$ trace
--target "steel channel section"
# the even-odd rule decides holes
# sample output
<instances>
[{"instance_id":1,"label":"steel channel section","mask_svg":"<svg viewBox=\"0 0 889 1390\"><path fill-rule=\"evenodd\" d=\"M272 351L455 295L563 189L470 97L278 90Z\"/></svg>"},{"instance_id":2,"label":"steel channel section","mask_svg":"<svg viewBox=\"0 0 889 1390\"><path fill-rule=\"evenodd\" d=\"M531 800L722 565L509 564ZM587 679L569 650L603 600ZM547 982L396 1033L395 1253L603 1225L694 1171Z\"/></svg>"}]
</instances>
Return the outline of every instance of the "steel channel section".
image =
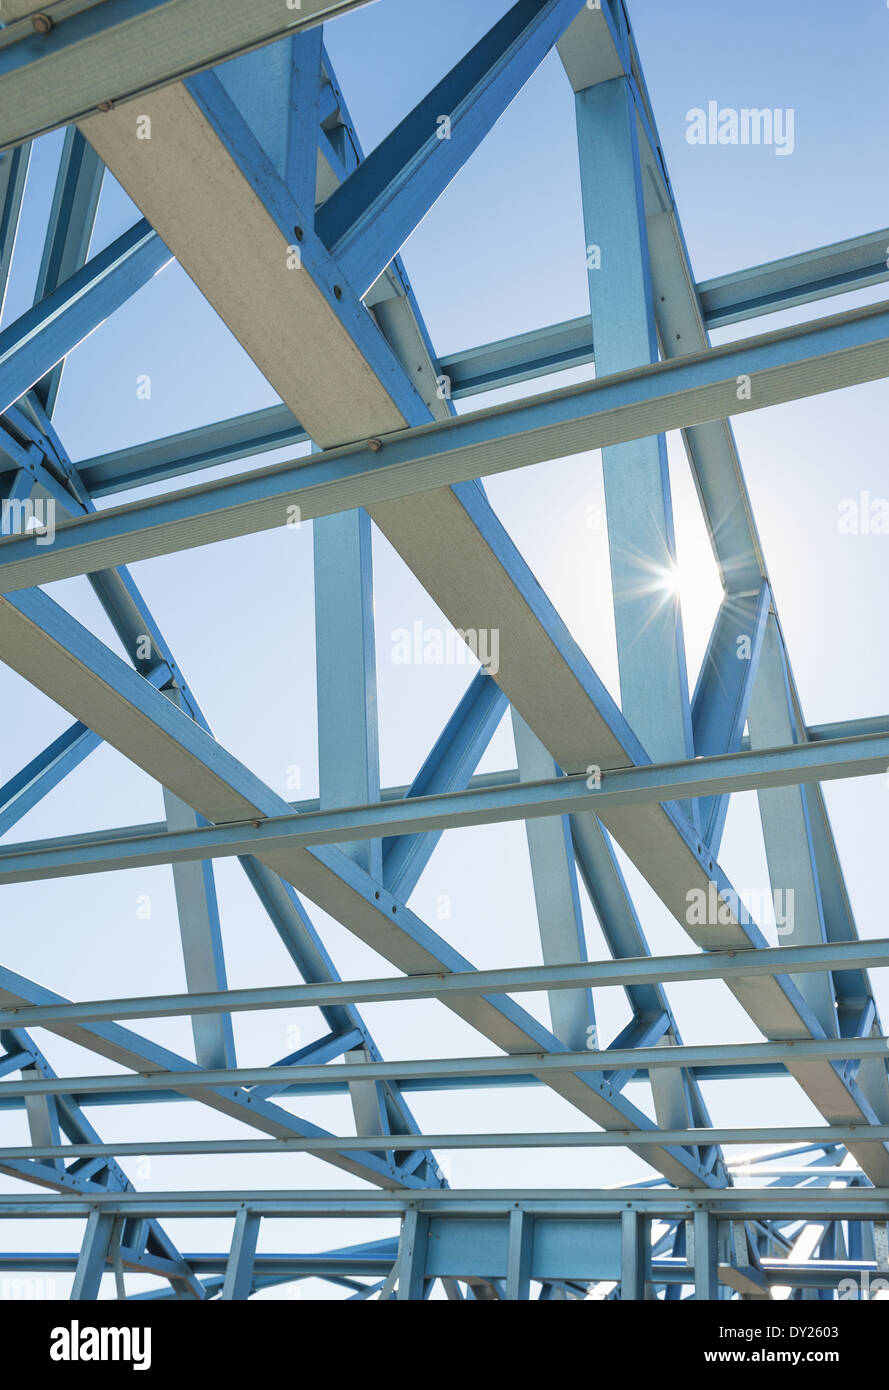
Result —
<instances>
[{"instance_id":1,"label":"steel channel section","mask_svg":"<svg viewBox=\"0 0 889 1390\"><path fill-rule=\"evenodd\" d=\"M307 810L295 813L289 803L279 815L236 819L201 829L166 831L159 827L129 827L54 841L7 845L0 854L0 884L251 853L259 849L294 848L376 838L383 834L396 841L416 834L436 836L447 829L592 812L603 816L618 808L678 803L703 794L790 787L838 779L879 775L889 758L889 735L867 734L844 739L747 752L602 772L600 786L591 788L585 773L539 781L486 785L460 792L393 797L366 807L350 807L340 811ZM728 888L720 887L720 903L732 900Z\"/></svg>"},{"instance_id":2,"label":"steel channel section","mask_svg":"<svg viewBox=\"0 0 889 1390\"><path fill-rule=\"evenodd\" d=\"M0 146L6 147L115 103L126 101L283 36L296 29L310 27L359 7L369 0L302 0L298 10L283 6L276 0L253 0L249 7L236 0L193 0L185 7L176 0L106 0L64 17L46 33L37 33L26 16L34 7L23 10L19 23L10 23L0 37L0 90L3 96L4 119L0 124Z\"/></svg>"},{"instance_id":3,"label":"steel channel section","mask_svg":"<svg viewBox=\"0 0 889 1390\"><path fill-rule=\"evenodd\" d=\"M381 450L360 443L326 450L311 462L303 459L102 512L102 516L60 526L52 547L39 549L31 538L11 536L0 541L0 591L9 592L96 569L161 555L286 524L288 506L299 506L304 520L361 505L394 512L395 498L405 505L418 493L427 498L441 491L441 484L467 482L483 470L486 476L692 424L696 420L717 419L889 375L889 311L879 304L664 362L632 372L411 429L395 427ZM755 376L758 388L749 401L738 401L736 379L740 371ZM757 589L763 580L757 571L752 581Z\"/></svg>"}]
</instances>

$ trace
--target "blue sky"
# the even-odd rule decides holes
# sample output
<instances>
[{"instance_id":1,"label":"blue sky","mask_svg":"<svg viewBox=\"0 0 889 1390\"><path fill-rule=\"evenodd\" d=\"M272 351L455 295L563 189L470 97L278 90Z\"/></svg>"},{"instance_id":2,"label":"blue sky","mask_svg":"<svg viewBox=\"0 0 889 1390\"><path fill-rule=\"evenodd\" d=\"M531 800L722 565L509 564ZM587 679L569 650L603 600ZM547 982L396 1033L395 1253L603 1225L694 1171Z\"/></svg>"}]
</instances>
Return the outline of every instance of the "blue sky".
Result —
<instances>
[{"instance_id":1,"label":"blue sky","mask_svg":"<svg viewBox=\"0 0 889 1390\"><path fill-rule=\"evenodd\" d=\"M882 4L716 7L697 0L632 0L629 9L696 277L702 279L885 226L888 9ZM811 723L886 712L889 647L883 635L889 537L840 535L837 508L847 496L889 496L884 422L889 393L882 382L744 416L734 428L807 718ZM572 93L556 55L550 55L408 242L403 258L439 355L588 312ZM317 794L311 526L307 524L146 562L132 570L219 740L277 790L288 797ZM273 403L276 396L178 266L168 268L77 350L65 371L55 424L75 461ZM3 964L75 998L174 990L184 985L170 872L159 869L6 888ZM603 501L599 455L591 454L500 476L487 486L493 504L602 679L618 695L606 536L586 523ZM365 150L369 151L508 7L505 0L383 0L328 26L325 40ZM524 829L519 825L453 832L443 839L411 902L415 910L480 966L535 963L539 953ZM375 594L383 783L409 782L468 681L470 667L406 667L392 663L392 632L415 622L442 624L436 607L381 537L375 537ZM103 747L10 833L13 841L163 818L160 789L118 754ZM884 935L882 874L889 791L886 777L830 784L826 793L861 935ZM632 1154L446 1154L443 1165L455 1186L597 1186L651 1176ZM409 1104L426 1129L582 1128L583 1117L544 1089L411 1095ZM682 445L669 441L690 678L694 682L720 592ZM216 871L229 976L233 986L291 982L295 971L236 864L220 861ZM347 1186L348 1178L305 1156L282 1158L154 1159L148 1175L124 1163L140 1187ZM371 1007L366 1017L385 1056L473 1055L491 1050L486 1041L437 1004ZM795 149L784 159L767 147L698 147L686 143L686 112L714 98L722 105L795 109ZM67 715L3 667L0 685L9 710L0 745L4 781L70 722ZM817 1122L817 1114L792 1082L720 1083L704 1091L715 1123ZM28 308L61 136L38 142L4 322ZM108 1138L223 1136L242 1132L233 1122L184 1104L95 1111L91 1119ZM746 1041L757 1031L723 986L678 986L669 992L685 1042ZM733 799L720 861L736 885L765 889L768 879L753 793ZM293 1050L287 1029L299 1024L304 1042L324 1031L320 1017L274 1014L236 1018L240 1062L261 1064ZM691 950L688 939L630 865L625 868L652 952ZM343 976L392 974L392 968L320 911L309 909ZM885 297L879 288L717 332L720 341ZM83 579L50 586L54 597L117 649L116 640ZM108 177L93 245L96 251L135 219L134 208ZM48 1035L39 1041L58 1070L105 1073L111 1065ZM320 1230L267 1226L263 1248L307 1248L326 1239ZM300 1112L333 1130L352 1124L346 1100L319 1097ZM192 1249L227 1245L226 1223L189 1229L171 1222L171 1233ZM4 1241L67 1248L74 1233L46 1226L3 1232ZM621 996L598 990L596 1004L605 1041L628 1016ZM144 1033L192 1055L188 1023L146 1022ZM482 763L483 771L515 766L507 718ZM584 900L589 954L606 954L593 914ZM25 1118L3 1113L2 1134L25 1142ZM462 402L461 411L526 391L525 387ZM136 399L136 378L151 375L151 401ZM137 898L151 895L151 921L136 917ZM645 1087L630 1085L629 1099L650 1110ZM525 1005L546 1019L546 1000L524 996ZM339 1245L362 1232L357 1223L328 1241ZM302 791L288 789L288 769L301 768ZM551 379L558 385L590 375L586 368ZM450 897L450 917L436 917L442 895Z\"/></svg>"}]
</instances>

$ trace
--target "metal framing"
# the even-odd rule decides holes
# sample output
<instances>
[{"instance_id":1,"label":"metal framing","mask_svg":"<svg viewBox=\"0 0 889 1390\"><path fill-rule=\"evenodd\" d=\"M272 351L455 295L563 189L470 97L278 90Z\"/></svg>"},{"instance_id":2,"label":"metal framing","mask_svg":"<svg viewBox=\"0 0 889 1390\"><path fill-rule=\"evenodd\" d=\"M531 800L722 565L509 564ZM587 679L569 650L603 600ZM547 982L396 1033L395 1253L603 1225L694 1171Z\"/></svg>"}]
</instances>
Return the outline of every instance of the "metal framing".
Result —
<instances>
[{"instance_id":1,"label":"metal framing","mask_svg":"<svg viewBox=\"0 0 889 1390\"><path fill-rule=\"evenodd\" d=\"M366 159L322 39L321 24L363 1L87 0L7 1L0 45L0 295L10 275L32 141L67 126L32 308L0 332L0 488L13 521L38 501L57 510L53 537L11 524L0 541L0 659L73 716L71 727L0 788L3 835L104 741L151 775L163 790L165 821L0 846L0 884L167 864L173 873L187 992L162 996L70 1001L0 965L0 1116L24 1114L30 1143L0 1142L0 1217L83 1222L80 1252L0 1250L0 1271L70 1273L73 1298L117 1297L242 1299L311 1277L354 1299L583 1299L835 1297L841 1280L889 1276L889 1047L867 971L889 965L889 940L859 941L819 784L883 772L889 763L889 717L807 727L729 422L733 415L889 376L889 306L881 303L711 346L708 330L886 281L886 230L696 284L625 7L616 0L519 0ZM553 47L574 93L589 272L590 315L438 359L399 254L408 237ZM219 744L125 564L283 525L291 507L313 525L320 799L289 804ZM280 395L280 405L72 465L52 420L66 357L175 257ZM478 478L602 448L622 704L612 700L499 521ZM371 536L377 526L469 647L496 614L502 659L479 670L409 787L380 787ZM409 907L411 896L443 833L512 819L525 821L543 964L480 971ZM675 554L665 431L680 429L725 592L695 690L689 687L679 598L639 587L640 568L670 574ZM631 1149L655 1170L652 1182L602 1190L452 1191L435 1154L453 1149ZM118 1161L138 1155L264 1154L297 1151L351 1174L352 1190L137 1193ZM405 1095L480 1087L549 1088L579 1113L578 1130L422 1133ZM302 982L228 989L212 861L236 856ZM802 909L788 938L773 948L718 861L729 796L757 790L772 890L792 890ZM495 1050L482 1056L383 1059L358 1008L425 1000L452 1010ZM820 1119L808 1125L713 1125L700 1084L771 1076L801 1091ZM666 987L701 980L723 980L764 1041L684 1046ZM238 1066L231 1015L276 1008L320 1008L328 1033L268 1066ZM262 1253L262 1222L311 1218L382 1220L382 1239L313 1253ZM103 1142L85 1109L181 1101L182 1138ZM693 954L652 957L615 850L621 848L690 938ZM391 979L341 981L303 897L377 951L398 971ZM121 658L37 586L85 575L128 655ZM309 441L291 460L126 503L126 490ZM97 255L89 250L105 167L132 197L143 218ZM595 362L596 379L456 415L453 400ZM30 1034L36 1027L76 1043L123 1070L59 1077ZM176 1217L228 1219L231 1245L214 1253L180 1253L163 1228ZM349 1099L356 1132L331 1135L280 1103L337 1093ZM190 1018L195 1058L162 1047L121 1021ZM598 1034L592 987L623 989L632 1019L606 1046ZM509 704L518 768L480 775L475 771ZM241 1121L255 1137L188 1137L197 1106ZM586 893L613 959L587 960L582 909ZM525 991L546 991L550 1029L521 1006ZM625 1094L630 1080L648 1087L654 1119ZM151 141L134 139L136 115L151 122ZM735 1144L769 1151L737 1160Z\"/></svg>"}]
</instances>

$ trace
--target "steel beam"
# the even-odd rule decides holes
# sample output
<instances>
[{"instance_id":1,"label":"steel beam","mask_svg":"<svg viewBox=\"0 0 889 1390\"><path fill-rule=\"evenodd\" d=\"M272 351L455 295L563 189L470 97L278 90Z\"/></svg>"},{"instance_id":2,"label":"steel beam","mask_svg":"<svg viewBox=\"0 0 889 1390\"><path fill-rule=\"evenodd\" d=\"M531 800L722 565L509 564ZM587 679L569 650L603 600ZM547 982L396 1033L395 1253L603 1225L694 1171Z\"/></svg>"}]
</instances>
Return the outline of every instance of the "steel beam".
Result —
<instances>
[{"instance_id":1,"label":"steel beam","mask_svg":"<svg viewBox=\"0 0 889 1390\"><path fill-rule=\"evenodd\" d=\"M0 591L5 592L286 524L288 506L299 506L304 520L361 505L392 512L391 499L445 492L441 486L529 465L693 424L697 420L723 420L728 416L889 375L889 311L878 305L722 346L594 382L408 430L391 423L393 434L381 450L360 445L326 450L315 460L284 464L108 511L58 528L53 547L37 548L34 539L10 537L0 541ZM737 399L737 376L751 374L757 385L750 400Z\"/></svg>"},{"instance_id":2,"label":"steel beam","mask_svg":"<svg viewBox=\"0 0 889 1390\"><path fill-rule=\"evenodd\" d=\"M814 859L810 825L802 786L759 790L759 806L774 901L784 906L783 921L778 923L777 932L790 944L813 944L826 939L824 915ZM755 750L778 742L788 745L794 743L795 732L790 709L790 697L780 635L774 614L770 614L765 628L760 659L754 681L748 715L751 743ZM826 974L799 981L801 989L827 1036L837 1034L836 1005L830 975Z\"/></svg>"},{"instance_id":3,"label":"steel beam","mask_svg":"<svg viewBox=\"0 0 889 1390\"><path fill-rule=\"evenodd\" d=\"M360 296L367 292L561 35L583 5L583 0L519 0L451 71L371 153L317 212L317 227L322 238Z\"/></svg>"},{"instance_id":4,"label":"steel beam","mask_svg":"<svg viewBox=\"0 0 889 1390\"><path fill-rule=\"evenodd\" d=\"M496 683L483 669L475 675L410 786L397 792L407 800L465 789L472 781L472 775L500 722L507 702ZM383 842L383 880L387 889L395 895L407 898L416 885L440 838L439 830L384 837Z\"/></svg>"},{"instance_id":5,"label":"steel beam","mask_svg":"<svg viewBox=\"0 0 889 1390\"><path fill-rule=\"evenodd\" d=\"M171 260L170 253L147 223L142 219L65 281L52 293L0 333L0 410L4 411L45 375L138 289L147 282Z\"/></svg>"},{"instance_id":6,"label":"steel beam","mask_svg":"<svg viewBox=\"0 0 889 1390\"><path fill-rule=\"evenodd\" d=\"M208 72L152 94L140 103L141 113L151 119L151 140L134 140L136 107L126 107L83 121L82 132L167 243L175 247L176 256L319 447L391 431L430 417L400 363L313 228L313 207L301 208L215 72ZM242 266L243 285L237 289L231 273L232 263ZM218 210L212 220L204 215L208 205Z\"/></svg>"},{"instance_id":7,"label":"steel beam","mask_svg":"<svg viewBox=\"0 0 889 1390\"><path fill-rule=\"evenodd\" d=\"M231 1249L229 1254L221 1296L221 1300L246 1300L252 1287L254 1263L261 1219L259 1215L244 1207L236 1215Z\"/></svg>"},{"instance_id":8,"label":"steel beam","mask_svg":"<svg viewBox=\"0 0 889 1390\"><path fill-rule=\"evenodd\" d=\"M807 251L698 283L696 289L707 326L715 328L756 316L800 306L831 296L870 287L889 279L887 260L889 229L882 229L871 233Z\"/></svg>"},{"instance_id":9,"label":"steel beam","mask_svg":"<svg viewBox=\"0 0 889 1390\"><path fill-rule=\"evenodd\" d=\"M751 979L794 973L872 969L889 965L889 939L834 943L818 947L771 947L709 951L691 955L658 956L590 962L574 965L519 967L496 970L433 971L401 979L349 980L318 984L275 986L200 995L187 993L75 1003L59 1002L45 1006L18 1005L13 1012L0 1009L0 1027L48 1027L53 1023L184 1016L199 1012L239 1011L269 1008L319 1007L341 1004L443 998L452 994L492 994L585 987L620 987L739 976ZM815 1040L820 1047L871 1046L873 1039L841 1040ZM787 1040L788 1055L805 1040Z\"/></svg>"},{"instance_id":10,"label":"steel beam","mask_svg":"<svg viewBox=\"0 0 889 1390\"><path fill-rule=\"evenodd\" d=\"M26 16L35 8L18 0L6 0L20 9L22 17L12 14L0 47L0 91L5 118L0 123L0 148L86 116L91 111L126 102L300 28L312 26L362 5L368 0L302 0L299 8L286 7L277 0L253 0L249 8L235 0L191 0L185 7L176 0L107 0L63 14L48 32L36 33ZM52 14L53 0L42 6Z\"/></svg>"},{"instance_id":11,"label":"steel beam","mask_svg":"<svg viewBox=\"0 0 889 1390\"><path fill-rule=\"evenodd\" d=\"M213 1191L92 1194L75 1198L0 1196L0 1219L40 1218L84 1219L96 1208L116 1214L196 1218L234 1216L245 1204L263 1217L297 1218L306 1217L344 1218L371 1216L397 1217L409 1209L444 1215L506 1216L517 1206L536 1215L600 1217L617 1215L626 1208L628 1190L637 1209L657 1218L685 1218L700 1209L715 1211L721 1219L879 1219L889 1197L889 1190L877 1187L813 1188L650 1188L632 1187L628 1189L501 1189L494 1193L485 1189L442 1189L421 1194L370 1189L357 1195L354 1190L307 1191L238 1189Z\"/></svg>"},{"instance_id":12,"label":"steel beam","mask_svg":"<svg viewBox=\"0 0 889 1390\"><path fill-rule=\"evenodd\" d=\"M696 758L732 752L740 749L770 606L770 590L764 583L758 591L747 595L726 595L721 603L700 671L692 703L692 718L694 751ZM728 806L728 797L724 794L704 798L700 804L701 829L706 842L718 853Z\"/></svg>"},{"instance_id":13,"label":"steel beam","mask_svg":"<svg viewBox=\"0 0 889 1390\"><path fill-rule=\"evenodd\" d=\"M621 1247L620 1294L621 1300L645 1300L645 1286L650 1258L648 1223L643 1213L632 1208L623 1210L621 1218Z\"/></svg>"},{"instance_id":14,"label":"steel beam","mask_svg":"<svg viewBox=\"0 0 889 1390\"><path fill-rule=\"evenodd\" d=\"M602 460L622 710L651 756L658 761L691 755L692 735L683 631L678 590L675 584L676 562L671 493L664 435L603 449ZM587 254L588 278L597 378L630 371L659 360L633 97L625 78L619 77L577 93L575 104ZM651 682L652 668L659 672L658 683Z\"/></svg>"},{"instance_id":15,"label":"steel beam","mask_svg":"<svg viewBox=\"0 0 889 1390\"><path fill-rule=\"evenodd\" d=\"M104 176L104 167L77 129L69 128L65 135L34 297L35 305L46 298L86 263ZM64 359L34 388L49 416L53 413L64 365Z\"/></svg>"},{"instance_id":16,"label":"steel beam","mask_svg":"<svg viewBox=\"0 0 889 1390\"><path fill-rule=\"evenodd\" d=\"M192 829L142 832L135 826L121 836L108 831L48 845L39 842L8 846L0 855L0 884L196 860L364 841L384 835L398 838L478 825L591 813L604 818L618 808L632 808L747 790L788 788L809 783L881 774L889 761L889 735L870 735L783 747L602 772L600 785L591 788L585 774L415 797L404 797L339 811L291 811L266 816L234 817L222 824ZM731 892L720 887L720 903L731 903Z\"/></svg>"},{"instance_id":17,"label":"steel beam","mask_svg":"<svg viewBox=\"0 0 889 1390\"><path fill-rule=\"evenodd\" d=\"M525 822L543 962L549 965L580 962L586 958L586 945L568 816L562 815ZM566 1047L574 1051L597 1046L596 1025L592 994L588 989L550 993L548 1000L553 1032ZM537 737L514 710L512 722L520 775L523 781L535 782L543 778L558 780L558 768Z\"/></svg>"},{"instance_id":18,"label":"steel beam","mask_svg":"<svg viewBox=\"0 0 889 1390\"><path fill-rule=\"evenodd\" d=\"M318 519L313 526L316 663L320 801L325 810L379 801L380 792L377 693L373 606L373 572L371 522L366 512L358 510ZM376 879L382 878L382 842L378 839L343 843L343 851Z\"/></svg>"},{"instance_id":19,"label":"steel beam","mask_svg":"<svg viewBox=\"0 0 889 1390\"><path fill-rule=\"evenodd\" d=\"M5 302L12 259L15 247L20 213L28 171L31 150L31 146L29 141L15 149L0 154L0 313Z\"/></svg>"}]
</instances>

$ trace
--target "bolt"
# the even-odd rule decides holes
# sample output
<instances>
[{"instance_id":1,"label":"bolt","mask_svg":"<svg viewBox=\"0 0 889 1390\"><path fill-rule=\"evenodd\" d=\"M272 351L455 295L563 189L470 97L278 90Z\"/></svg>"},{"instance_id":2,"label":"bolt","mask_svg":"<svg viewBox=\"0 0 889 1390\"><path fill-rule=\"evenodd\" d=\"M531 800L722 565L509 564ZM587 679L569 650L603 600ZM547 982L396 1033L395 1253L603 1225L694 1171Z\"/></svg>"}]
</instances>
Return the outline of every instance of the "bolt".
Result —
<instances>
[{"instance_id":1,"label":"bolt","mask_svg":"<svg viewBox=\"0 0 889 1390\"><path fill-rule=\"evenodd\" d=\"M53 19L46 14L40 13L32 15L32 26L37 33L45 35L49 33L53 27Z\"/></svg>"},{"instance_id":2,"label":"bolt","mask_svg":"<svg viewBox=\"0 0 889 1390\"><path fill-rule=\"evenodd\" d=\"M383 446L381 440L377 438L370 438L367 442L367 446L371 452L377 453L380 452Z\"/></svg>"},{"instance_id":3,"label":"bolt","mask_svg":"<svg viewBox=\"0 0 889 1390\"><path fill-rule=\"evenodd\" d=\"M337 300L341 300L343 296L343 290L341 286L336 283L333 287L334 296Z\"/></svg>"},{"instance_id":4,"label":"bolt","mask_svg":"<svg viewBox=\"0 0 889 1390\"><path fill-rule=\"evenodd\" d=\"M99 102L97 109L103 113L111 111L114 103L110 100Z\"/></svg>"}]
</instances>

